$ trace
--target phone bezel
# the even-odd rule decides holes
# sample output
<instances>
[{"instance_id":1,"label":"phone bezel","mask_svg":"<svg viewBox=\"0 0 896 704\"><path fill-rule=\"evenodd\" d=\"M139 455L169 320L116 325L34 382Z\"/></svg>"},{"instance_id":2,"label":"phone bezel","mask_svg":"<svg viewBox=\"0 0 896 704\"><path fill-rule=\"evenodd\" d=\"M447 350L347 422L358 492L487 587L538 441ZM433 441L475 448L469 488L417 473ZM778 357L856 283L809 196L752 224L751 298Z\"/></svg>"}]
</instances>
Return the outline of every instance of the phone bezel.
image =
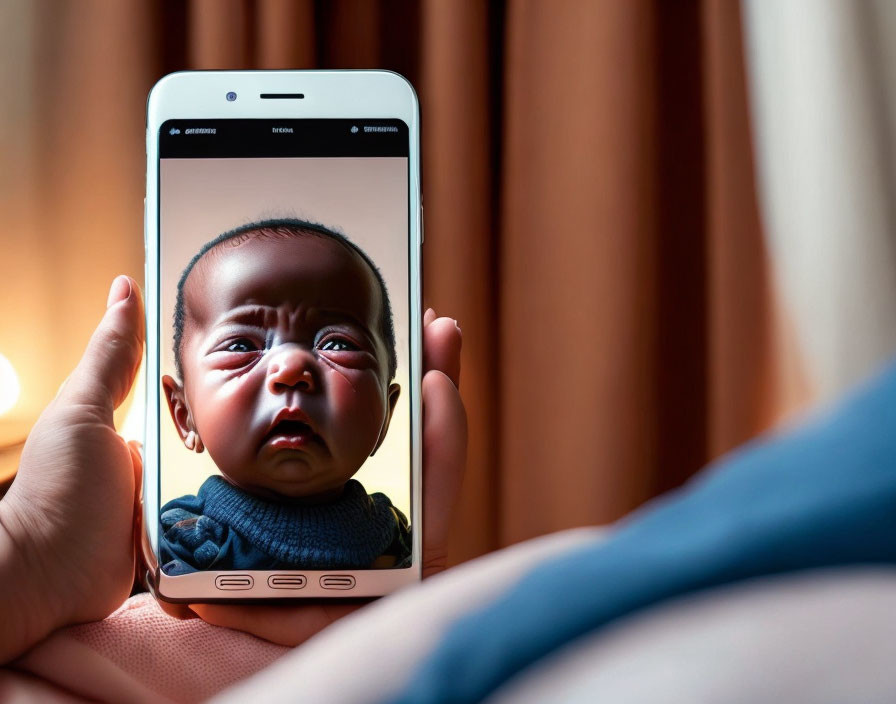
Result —
<instances>
[{"instance_id":1,"label":"phone bezel","mask_svg":"<svg viewBox=\"0 0 896 704\"><path fill-rule=\"evenodd\" d=\"M144 449L142 553L147 564L150 587L158 598L175 603L305 600L309 598L352 598L381 596L422 578L422 440L421 421L422 336L421 217L419 128L419 105L413 88L405 78L391 71L192 71L169 74L156 83L148 96L146 144L147 166L144 233L146 256L145 282L147 335L146 394L146 419ZM158 289L159 219L159 128L168 119L225 119L229 118L285 119L318 118L397 118L407 123L409 134L409 275L410 326L409 375L410 384L412 565L408 568L353 570L204 571L182 576L166 576L158 567L159 445L160 395L152 390L159 389L160 293ZM305 587L294 590L274 589L267 584L271 575L305 575ZM237 591L217 588L217 576L247 575L253 578L253 587ZM348 589L325 588L320 582L325 576L353 576L355 587ZM262 99L261 94L303 94L303 99ZM236 91L237 99L231 102L226 95Z\"/></svg>"}]
</instances>

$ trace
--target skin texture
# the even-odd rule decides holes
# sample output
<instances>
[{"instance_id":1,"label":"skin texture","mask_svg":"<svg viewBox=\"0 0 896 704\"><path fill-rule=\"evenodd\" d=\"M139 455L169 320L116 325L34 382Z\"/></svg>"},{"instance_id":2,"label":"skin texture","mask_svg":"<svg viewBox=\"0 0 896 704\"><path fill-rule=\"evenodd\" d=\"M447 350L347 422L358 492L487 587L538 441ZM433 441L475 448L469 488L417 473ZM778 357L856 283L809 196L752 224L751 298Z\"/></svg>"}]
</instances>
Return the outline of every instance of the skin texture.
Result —
<instances>
[{"instance_id":1,"label":"skin texture","mask_svg":"<svg viewBox=\"0 0 896 704\"><path fill-rule=\"evenodd\" d=\"M105 313L87 347L82 360L35 425L26 443L16 480L0 504L0 584L4 585L0 608L0 663L12 660L59 627L102 619L122 603L132 588L135 570L134 528L139 516L140 456L136 447L128 445L115 431L111 412L124 400L133 383L143 349L143 303L136 282L122 275L113 282ZM424 575L428 575L445 568L447 536L463 473L466 442L466 418L458 391L461 333L455 322L428 311L424 318L423 438L424 472ZM281 643L300 643L357 605L328 607L311 605L294 607L194 607L194 611L211 622L242 629Z\"/></svg>"},{"instance_id":2,"label":"skin texture","mask_svg":"<svg viewBox=\"0 0 896 704\"><path fill-rule=\"evenodd\" d=\"M226 479L248 492L269 499L320 503L339 497L344 486L383 441L401 388L388 377L388 351L379 328L383 304L377 280L361 258L334 240L312 235L277 239L251 238L233 246L229 241L208 252L191 273L185 285L187 317L181 351L184 385L168 375L162 381L172 418L187 447L207 450ZM271 433L279 414L287 409L313 428L313 435L299 445L276 441Z\"/></svg>"}]
</instances>

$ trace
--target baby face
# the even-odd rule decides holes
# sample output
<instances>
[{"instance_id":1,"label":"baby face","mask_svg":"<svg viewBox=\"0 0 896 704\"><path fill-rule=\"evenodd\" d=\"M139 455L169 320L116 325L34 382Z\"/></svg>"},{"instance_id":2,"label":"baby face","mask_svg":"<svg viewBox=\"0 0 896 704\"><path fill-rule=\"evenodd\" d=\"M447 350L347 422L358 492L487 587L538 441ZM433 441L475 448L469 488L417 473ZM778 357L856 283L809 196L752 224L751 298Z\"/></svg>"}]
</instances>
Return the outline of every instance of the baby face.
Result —
<instances>
[{"instance_id":1,"label":"baby face","mask_svg":"<svg viewBox=\"0 0 896 704\"><path fill-rule=\"evenodd\" d=\"M361 258L334 240L315 236L299 236L280 239L250 238L236 246L227 241L205 255L189 275L184 290L187 314L181 351L184 381L178 397L178 384L168 376L164 381L171 411L183 438L192 429L227 480L251 493L268 498L318 501L337 497L346 483L383 440L400 389L388 383L388 353L380 328L383 301L375 276Z\"/></svg>"}]
</instances>

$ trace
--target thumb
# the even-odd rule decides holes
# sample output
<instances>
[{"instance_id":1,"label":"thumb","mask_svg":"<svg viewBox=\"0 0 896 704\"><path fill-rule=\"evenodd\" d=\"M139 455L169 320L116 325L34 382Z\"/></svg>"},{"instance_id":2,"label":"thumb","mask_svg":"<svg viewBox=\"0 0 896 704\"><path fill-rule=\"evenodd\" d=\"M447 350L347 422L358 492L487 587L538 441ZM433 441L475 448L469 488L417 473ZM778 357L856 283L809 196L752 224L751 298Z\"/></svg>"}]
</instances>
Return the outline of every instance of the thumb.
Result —
<instances>
[{"instance_id":1,"label":"thumb","mask_svg":"<svg viewBox=\"0 0 896 704\"><path fill-rule=\"evenodd\" d=\"M110 424L112 411L124 400L132 384L142 356L144 340L144 325L142 300L136 282L129 277L121 275L114 280L109 293L106 312L92 335L82 358L60 392L60 398L69 403L87 404L109 414Z\"/></svg>"},{"instance_id":2,"label":"thumb","mask_svg":"<svg viewBox=\"0 0 896 704\"><path fill-rule=\"evenodd\" d=\"M422 384L423 408L423 501L424 505L423 558L423 574L424 578L442 570L447 566L447 552L449 532L464 475L467 441L467 422L465 410L459 393L452 380L441 371L431 370L424 376Z\"/></svg>"}]
</instances>

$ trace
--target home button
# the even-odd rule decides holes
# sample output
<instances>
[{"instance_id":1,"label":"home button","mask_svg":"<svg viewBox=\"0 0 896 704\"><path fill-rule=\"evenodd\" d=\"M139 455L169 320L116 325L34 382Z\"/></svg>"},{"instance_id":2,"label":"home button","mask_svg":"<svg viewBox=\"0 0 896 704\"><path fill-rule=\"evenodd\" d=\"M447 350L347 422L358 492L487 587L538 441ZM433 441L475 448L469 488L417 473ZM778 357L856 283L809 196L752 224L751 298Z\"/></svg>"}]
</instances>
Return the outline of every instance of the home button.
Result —
<instances>
[{"instance_id":1,"label":"home button","mask_svg":"<svg viewBox=\"0 0 896 704\"><path fill-rule=\"evenodd\" d=\"M325 589L342 590L347 590L352 589L355 585L355 578L350 575L325 575L320 578L320 586Z\"/></svg>"}]
</instances>

